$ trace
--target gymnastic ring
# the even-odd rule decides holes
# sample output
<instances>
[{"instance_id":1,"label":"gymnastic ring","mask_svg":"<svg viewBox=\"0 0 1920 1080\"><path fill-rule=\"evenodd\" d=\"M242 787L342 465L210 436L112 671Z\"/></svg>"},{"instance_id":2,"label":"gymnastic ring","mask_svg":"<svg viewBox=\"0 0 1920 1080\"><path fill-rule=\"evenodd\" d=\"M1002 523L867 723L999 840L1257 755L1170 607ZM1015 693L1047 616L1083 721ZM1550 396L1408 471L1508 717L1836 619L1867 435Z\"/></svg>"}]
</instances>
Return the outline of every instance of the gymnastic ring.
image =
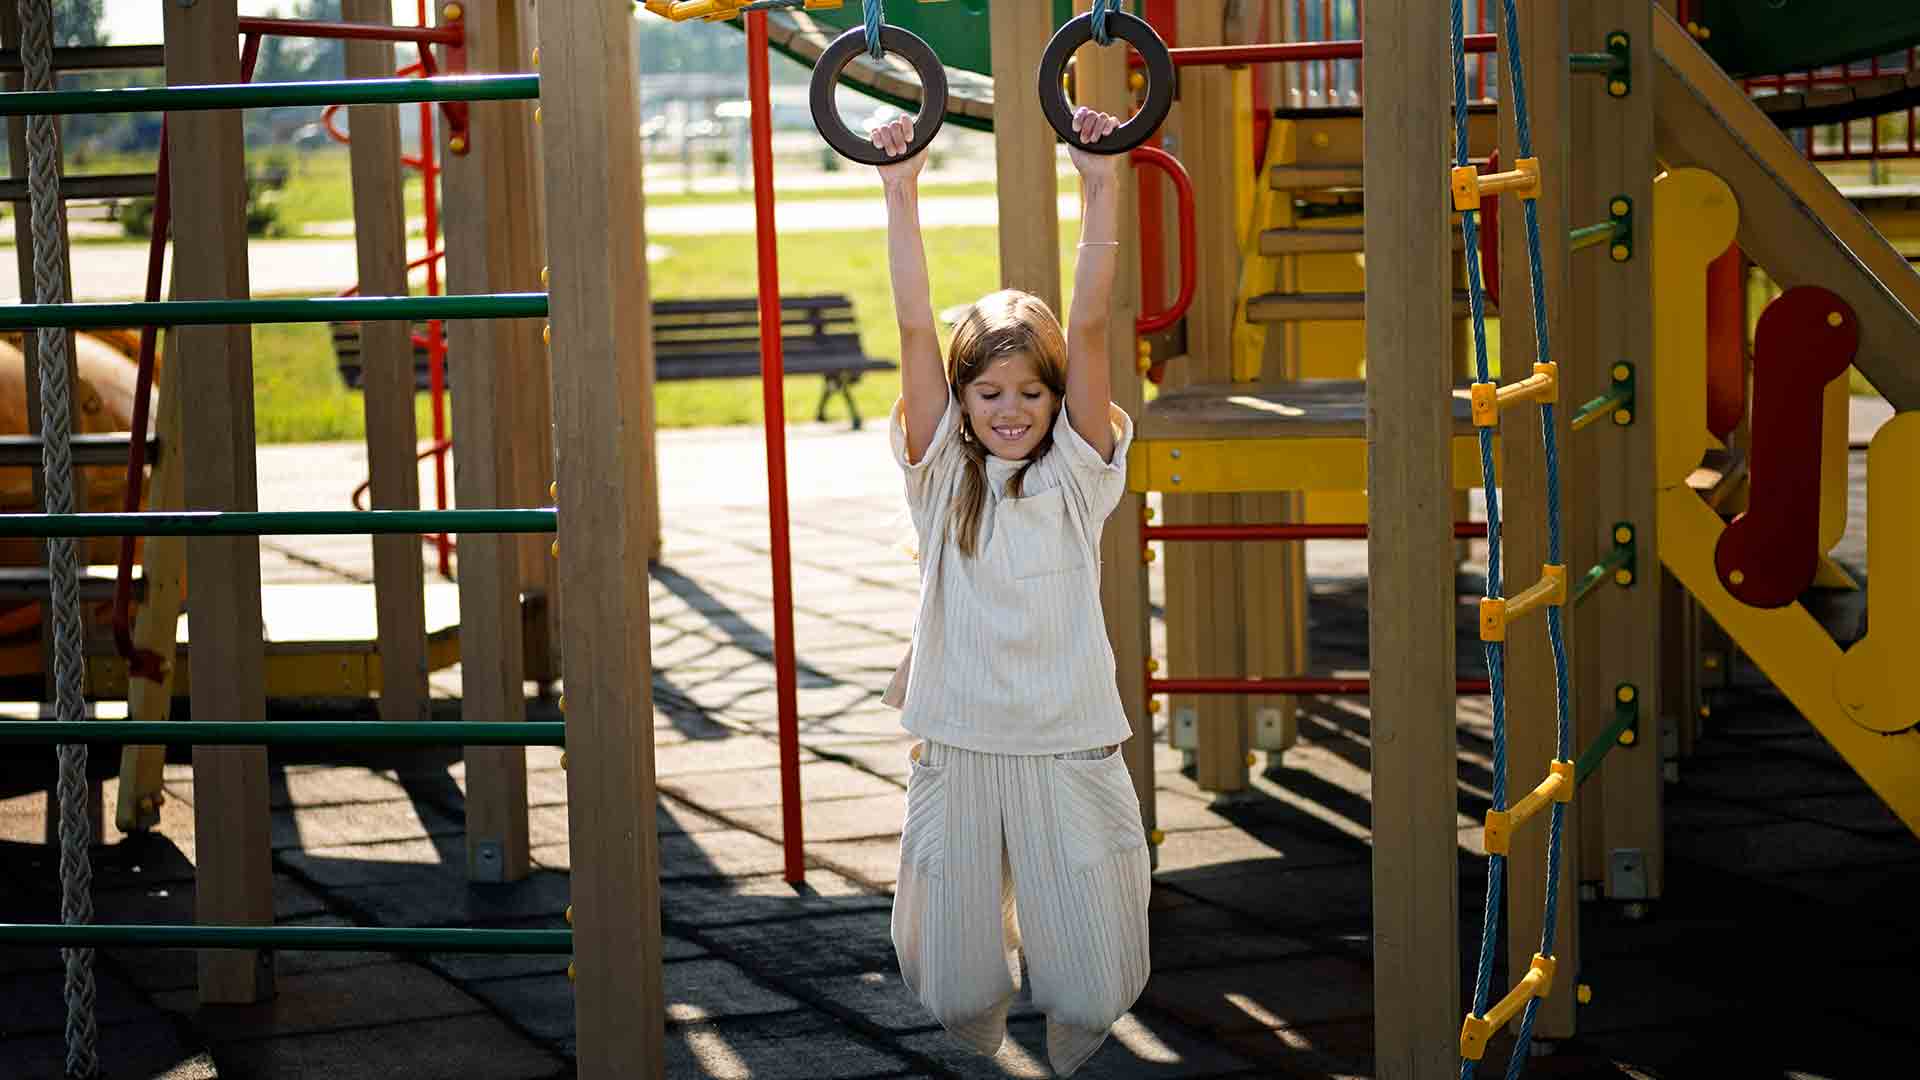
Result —
<instances>
[{"instance_id":1,"label":"gymnastic ring","mask_svg":"<svg viewBox=\"0 0 1920 1080\"><path fill-rule=\"evenodd\" d=\"M1069 144L1084 151L1106 155L1124 154L1145 143L1162 125L1172 106L1175 77L1172 59L1166 44L1145 20L1126 12L1114 11L1107 15L1107 25L1111 35L1132 45L1146 63L1147 97L1138 112L1097 144L1088 145L1075 134L1072 121L1073 111L1066 98L1063 81L1065 66L1079 48L1093 39L1092 13L1084 13L1066 22L1050 41L1039 64L1038 87L1042 112L1057 134Z\"/></svg>"},{"instance_id":2,"label":"gymnastic ring","mask_svg":"<svg viewBox=\"0 0 1920 1080\"><path fill-rule=\"evenodd\" d=\"M849 129L840 117L833 93L841 74L856 56L868 52L864 25L851 27L836 38L816 61L810 87L810 103L814 123L822 138L840 155L863 165L880 166L907 160L929 146L943 125L949 96L945 69L931 46L910 31L890 24L881 28L881 42L886 51L904 57L919 73L922 90L920 108L914 124L915 134L905 153L895 157Z\"/></svg>"}]
</instances>

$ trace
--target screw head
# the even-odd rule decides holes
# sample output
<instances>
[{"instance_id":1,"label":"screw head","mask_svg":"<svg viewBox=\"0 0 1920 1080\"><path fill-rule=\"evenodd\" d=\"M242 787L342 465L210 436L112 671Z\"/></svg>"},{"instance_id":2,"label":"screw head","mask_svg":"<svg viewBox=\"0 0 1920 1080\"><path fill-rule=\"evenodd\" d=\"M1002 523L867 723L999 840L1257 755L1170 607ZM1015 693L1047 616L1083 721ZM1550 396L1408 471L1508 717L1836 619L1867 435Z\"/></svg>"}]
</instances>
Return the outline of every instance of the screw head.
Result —
<instances>
[{"instance_id":1,"label":"screw head","mask_svg":"<svg viewBox=\"0 0 1920 1080\"><path fill-rule=\"evenodd\" d=\"M1583 1005L1591 1003L1593 996L1591 987L1585 983L1577 985L1576 996L1578 1003Z\"/></svg>"},{"instance_id":2,"label":"screw head","mask_svg":"<svg viewBox=\"0 0 1920 1080\"><path fill-rule=\"evenodd\" d=\"M1147 709L1150 714L1156 714L1161 711L1161 702L1157 697L1149 698L1147 705Z\"/></svg>"},{"instance_id":3,"label":"screw head","mask_svg":"<svg viewBox=\"0 0 1920 1080\"><path fill-rule=\"evenodd\" d=\"M1612 418L1615 424L1619 426L1626 426L1632 423L1633 416L1631 410L1623 408L1615 411Z\"/></svg>"},{"instance_id":4,"label":"screw head","mask_svg":"<svg viewBox=\"0 0 1920 1080\"><path fill-rule=\"evenodd\" d=\"M1619 702L1624 704L1631 703L1636 700L1637 692L1634 687L1623 685L1616 690L1616 697Z\"/></svg>"},{"instance_id":5,"label":"screw head","mask_svg":"<svg viewBox=\"0 0 1920 1080\"><path fill-rule=\"evenodd\" d=\"M1610 253L1613 261L1620 262L1626 261L1630 256L1630 250L1625 244L1617 244L1612 246Z\"/></svg>"},{"instance_id":6,"label":"screw head","mask_svg":"<svg viewBox=\"0 0 1920 1080\"><path fill-rule=\"evenodd\" d=\"M465 155L468 150L468 140L464 134L455 134L449 137L448 148L450 152L456 155Z\"/></svg>"},{"instance_id":7,"label":"screw head","mask_svg":"<svg viewBox=\"0 0 1920 1080\"><path fill-rule=\"evenodd\" d=\"M1838 327L1842 325L1844 321L1842 313L1835 311L1829 313L1826 318L1827 324L1832 327Z\"/></svg>"},{"instance_id":8,"label":"screw head","mask_svg":"<svg viewBox=\"0 0 1920 1080\"><path fill-rule=\"evenodd\" d=\"M1614 534L1615 543L1624 544L1629 543L1633 540L1634 534L1630 526L1622 525L1616 527Z\"/></svg>"},{"instance_id":9,"label":"screw head","mask_svg":"<svg viewBox=\"0 0 1920 1080\"><path fill-rule=\"evenodd\" d=\"M1743 571L1735 570L1729 574L1729 582L1735 586L1739 586L1743 584L1746 579Z\"/></svg>"},{"instance_id":10,"label":"screw head","mask_svg":"<svg viewBox=\"0 0 1920 1080\"><path fill-rule=\"evenodd\" d=\"M452 2L446 4L442 9L442 13L444 18L449 21L457 21L463 18L464 12L462 5L456 2Z\"/></svg>"},{"instance_id":11,"label":"screw head","mask_svg":"<svg viewBox=\"0 0 1920 1080\"><path fill-rule=\"evenodd\" d=\"M1630 746L1634 744L1638 739L1632 728L1621 732L1618 741L1621 745Z\"/></svg>"},{"instance_id":12,"label":"screw head","mask_svg":"<svg viewBox=\"0 0 1920 1080\"><path fill-rule=\"evenodd\" d=\"M1155 846L1163 845L1165 841L1165 834L1162 829L1155 828L1149 832L1148 838L1150 843Z\"/></svg>"},{"instance_id":13,"label":"screw head","mask_svg":"<svg viewBox=\"0 0 1920 1080\"><path fill-rule=\"evenodd\" d=\"M1620 363L1613 366L1610 373L1612 379L1616 381L1624 381L1630 377L1632 373L1631 368L1624 363Z\"/></svg>"},{"instance_id":14,"label":"screw head","mask_svg":"<svg viewBox=\"0 0 1920 1080\"><path fill-rule=\"evenodd\" d=\"M1611 80L1609 84L1609 92L1611 96L1620 97L1625 96L1627 92L1627 87L1624 81L1620 80Z\"/></svg>"}]
</instances>

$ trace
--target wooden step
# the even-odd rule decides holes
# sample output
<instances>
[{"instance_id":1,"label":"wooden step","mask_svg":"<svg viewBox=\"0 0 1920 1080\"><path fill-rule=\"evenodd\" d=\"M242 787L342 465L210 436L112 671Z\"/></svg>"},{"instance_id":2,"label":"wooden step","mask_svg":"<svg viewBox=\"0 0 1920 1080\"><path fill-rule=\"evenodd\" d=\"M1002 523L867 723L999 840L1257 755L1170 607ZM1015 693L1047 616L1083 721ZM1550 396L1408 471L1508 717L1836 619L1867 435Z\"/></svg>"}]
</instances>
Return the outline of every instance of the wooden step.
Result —
<instances>
[{"instance_id":1,"label":"wooden step","mask_svg":"<svg viewBox=\"0 0 1920 1080\"><path fill-rule=\"evenodd\" d=\"M1343 227L1314 229L1270 229L1263 232L1260 239L1260 254L1269 257L1308 254L1358 253L1364 250L1364 228ZM1460 251L1463 245L1461 232L1456 228L1453 234L1453 249Z\"/></svg>"},{"instance_id":2,"label":"wooden step","mask_svg":"<svg viewBox=\"0 0 1920 1080\"><path fill-rule=\"evenodd\" d=\"M1270 181L1274 189L1286 191L1328 189L1359 189L1362 184L1362 168L1359 164L1310 166L1278 165L1270 169Z\"/></svg>"},{"instance_id":3,"label":"wooden step","mask_svg":"<svg viewBox=\"0 0 1920 1080\"><path fill-rule=\"evenodd\" d=\"M1248 302L1248 317L1252 322L1263 323L1302 321L1359 321L1365 318L1365 294L1356 292L1339 293L1273 293L1255 297ZM1463 319L1471 314L1466 290L1454 290L1454 317ZM1485 313L1490 316L1497 313L1489 304Z\"/></svg>"}]
</instances>

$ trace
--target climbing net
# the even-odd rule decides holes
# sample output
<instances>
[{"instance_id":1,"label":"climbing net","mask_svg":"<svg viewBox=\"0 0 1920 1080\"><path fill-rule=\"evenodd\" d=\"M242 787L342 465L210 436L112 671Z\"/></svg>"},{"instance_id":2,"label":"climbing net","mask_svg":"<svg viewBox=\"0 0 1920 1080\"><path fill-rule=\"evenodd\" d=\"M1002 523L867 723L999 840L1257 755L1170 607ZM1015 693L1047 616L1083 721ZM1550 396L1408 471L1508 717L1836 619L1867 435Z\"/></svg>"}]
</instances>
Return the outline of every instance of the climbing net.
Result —
<instances>
[{"instance_id":1,"label":"climbing net","mask_svg":"<svg viewBox=\"0 0 1920 1080\"><path fill-rule=\"evenodd\" d=\"M1555 417L1558 386L1557 366L1551 359L1538 214L1539 164L1533 154L1515 0L1504 0L1504 27L1518 155L1514 172L1480 176L1469 159L1467 87L1461 1L1453 0L1451 39L1455 121L1454 206L1462 215L1476 366L1472 397L1488 523L1488 566L1479 622L1491 687L1493 737L1492 808L1487 817L1488 884L1473 1002L1461 1032L1461 1080L1471 1080L1492 1033L1525 1009L1506 1076L1511 1080L1523 1072L1540 999L1550 990L1554 976L1555 931L1564 815L1575 785L1563 606L1566 600L1566 571L1562 552L1560 479ZM1482 194L1510 190L1522 197L1529 267L1531 314L1538 355L1531 376L1505 386L1495 386L1490 375L1485 326L1485 292L1477 256L1478 212ZM1500 500L1496 484L1493 437L1502 406L1537 400L1546 474L1547 562L1538 583L1510 599L1503 596ZM1558 746L1548 778L1510 809L1507 804L1507 732L1504 691L1506 630L1509 619L1543 605L1554 664ZM1505 866L1513 827L1550 803L1545 912L1540 947L1521 982L1489 1011L1488 1003Z\"/></svg>"}]
</instances>

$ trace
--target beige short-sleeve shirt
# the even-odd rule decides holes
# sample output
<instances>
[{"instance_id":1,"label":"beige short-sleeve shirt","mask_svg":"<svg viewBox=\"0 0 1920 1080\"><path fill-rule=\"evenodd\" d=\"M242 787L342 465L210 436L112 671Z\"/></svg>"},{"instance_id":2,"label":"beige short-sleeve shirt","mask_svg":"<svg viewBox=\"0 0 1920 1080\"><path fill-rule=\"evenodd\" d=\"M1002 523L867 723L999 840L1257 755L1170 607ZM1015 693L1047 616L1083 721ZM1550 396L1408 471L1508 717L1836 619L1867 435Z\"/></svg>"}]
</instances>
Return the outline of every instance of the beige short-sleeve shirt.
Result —
<instances>
[{"instance_id":1,"label":"beige short-sleeve shirt","mask_svg":"<svg viewBox=\"0 0 1920 1080\"><path fill-rule=\"evenodd\" d=\"M961 554L948 523L965 468L958 402L951 398L922 460L908 462L903 406L896 404L891 420L893 454L904 473L906 497L920 550L921 590L903 702L903 725L919 737L973 751L1009 754L1055 754L1124 742L1132 733L1118 695L1114 659L1100 603L1099 536L1124 493L1132 424L1124 410L1108 407L1116 441L1111 460L1103 459L1073 428L1064 407L1053 424L1054 447L1027 471L1019 499L1006 495L1007 482L1024 462L987 457L987 496L974 557Z\"/></svg>"}]
</instances>

